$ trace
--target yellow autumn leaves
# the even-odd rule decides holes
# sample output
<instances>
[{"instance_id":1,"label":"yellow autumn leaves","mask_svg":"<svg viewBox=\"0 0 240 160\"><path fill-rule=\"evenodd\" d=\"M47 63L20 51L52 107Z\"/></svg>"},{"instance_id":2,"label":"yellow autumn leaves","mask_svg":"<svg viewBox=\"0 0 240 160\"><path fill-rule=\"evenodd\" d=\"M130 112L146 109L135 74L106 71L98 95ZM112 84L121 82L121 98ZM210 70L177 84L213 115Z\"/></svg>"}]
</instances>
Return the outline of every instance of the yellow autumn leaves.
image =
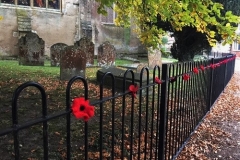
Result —
<instances>
[{"instance_id":1,"label":"yellow autumn leaves","mask_svg":"<svg viewBox=\"0 0 240 160\"><path fill-rule=\"evenodd\" d=\"M158 23L160 22L158 21L167 22L170 24L173 31L181 31L183 27L190 26L196 28L198 32L200 32L206 35L210 44L213 45L216 43L216 35L219 34L223 39L225 43L230 43L235 40L240 38L235 34L237 24L240 22L238 16L233 15L231 11L226 12L225 15L221 14L224 6L219 3L215 3L210 0L196 0L192 1L188 0L178 2L177 4L175 0L143 0L145 1L139 0L132 1L126 0L109 0L115 4L114 9L117 15L114 23L118 26L124 26L128 27L132 25L136 27L135 31L138 33L139 37L143 44L154 47L161 44L161 37L165 35L164 28L159 28ZM103 0L97 0L103 3L106 2Z\"/></svg>"}]
</instances>

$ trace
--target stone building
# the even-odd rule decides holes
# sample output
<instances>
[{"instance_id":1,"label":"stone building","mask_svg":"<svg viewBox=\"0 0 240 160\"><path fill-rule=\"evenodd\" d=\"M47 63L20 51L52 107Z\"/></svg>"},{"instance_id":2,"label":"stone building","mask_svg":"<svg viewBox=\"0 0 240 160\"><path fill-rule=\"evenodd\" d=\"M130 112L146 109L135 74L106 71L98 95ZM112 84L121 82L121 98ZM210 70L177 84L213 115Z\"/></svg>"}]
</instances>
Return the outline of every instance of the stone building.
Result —
<instances>
[{"instance_id":1,"label":"stone building","mask_svg":"<svg viewBox=\"0 0 240 160\"><path fill-rule=\"evenodd\" d=\"M51 45L58 43L64 43L68 45L72 45L81 38L85 36L91 38L95 45L95 54L97 54L97 47L106 41L108 41L115 46L117 53L127 53L131 54L142 53L146 53L146 51L135 34L132 28L125 28L114 26L114 19L116 15L113 10L109 8L107 17L97 14L97 9L98 5L95 1L89 0L16 0L2 0L0 4L0 56L5 55L9 56L18 55L18 40L28 32L38 33L36 34L45 41L45 55L49 55Z\"/></svg>"}]
</instances>

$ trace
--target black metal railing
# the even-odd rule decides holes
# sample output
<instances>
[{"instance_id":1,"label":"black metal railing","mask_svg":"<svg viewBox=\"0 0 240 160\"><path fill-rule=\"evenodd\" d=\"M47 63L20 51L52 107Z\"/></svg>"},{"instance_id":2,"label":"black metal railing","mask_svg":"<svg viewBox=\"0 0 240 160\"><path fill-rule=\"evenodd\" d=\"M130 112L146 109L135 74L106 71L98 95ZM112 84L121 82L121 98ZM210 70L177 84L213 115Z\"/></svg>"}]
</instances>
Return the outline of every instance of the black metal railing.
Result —
<instances>
[{"instance_id":1,"label":"black metal railing","mask_svg":"<svg viewBox=\"0 0 240 160\"><path fill-rule=\"evenodd\" d=\"M116 90L115 78L112 73L106 73L102 78L99 88L100 90L98 99L88 98L88 83L83 77L73 77L68 83L66 89L66 109L55 113L48 113L47 97L44 87L37 83L33 82L27 82L21 85L15 90L12 100L12 126L0 131L0 137L5 137L14 142L10 150L11 154L16 160L28 158L28 154L24 153L22 155L20 141L22 144L25 140L19 139L19 132L34 126L40 124L42 146L38 159L56 159L51 152L55 144L49 143L54 137L51 132L52 121L60 117L64 117L59 123L61 130L55 134L62 136L59 143L65 144L62 150L58 148L56 152L61 152L61 158L56 158L58 159L155 159L159 160L164 159L174 159L179 153L190 136L218 98L221 93L230 80L234 72L235 60L235 55L228 55L224 57L203 61L168 64L163 64L162 68L156 66L151 73L147 67L142 69L140 75L141 76L136 97L128 90L129 85L126 82L126 76L132 75L132 84L136 84L134 80L134 73L131 69L126 71L122 80L122 91ZM18 123L18 101L23 90L29 87L35 87L40 91L41 97L42 108L40 117L29 121ZM84 88L83 97L90 100L91 105L95 106L95 116L88 122L83 122L74 118L71 113L71 99L72 85L80 81ZM108 89L111 90L109 95L104 96L106 76L111 79ZM186 80L182 77L187 74L190 78ZM143 83L143 76L146 76L147 83ZM155 76L160 79L161 83L156 81ZM198 70L198 73L193 72L194 68ZM201 64L204 68L201 69Z\"/></svg>"}]
</instances>

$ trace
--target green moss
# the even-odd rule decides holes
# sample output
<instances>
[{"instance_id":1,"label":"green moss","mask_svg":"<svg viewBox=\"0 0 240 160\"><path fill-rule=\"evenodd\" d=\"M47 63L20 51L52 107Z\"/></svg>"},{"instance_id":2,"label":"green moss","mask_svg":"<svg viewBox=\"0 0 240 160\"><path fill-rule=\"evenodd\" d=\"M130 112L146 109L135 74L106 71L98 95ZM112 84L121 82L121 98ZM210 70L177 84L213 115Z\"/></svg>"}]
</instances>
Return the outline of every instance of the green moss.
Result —
<instances>
[{"instance_id":1,"label":"green moss","mask_svg":"<svg viewBox=\"0 0 240 160\"><path fill-rule=\"evenodd\" d=\"M17 8L16 10L17 16L20 16L28 18L29 17L28 14L29 11L25 9L23 9Z\"/></svg>"}]
</instances>

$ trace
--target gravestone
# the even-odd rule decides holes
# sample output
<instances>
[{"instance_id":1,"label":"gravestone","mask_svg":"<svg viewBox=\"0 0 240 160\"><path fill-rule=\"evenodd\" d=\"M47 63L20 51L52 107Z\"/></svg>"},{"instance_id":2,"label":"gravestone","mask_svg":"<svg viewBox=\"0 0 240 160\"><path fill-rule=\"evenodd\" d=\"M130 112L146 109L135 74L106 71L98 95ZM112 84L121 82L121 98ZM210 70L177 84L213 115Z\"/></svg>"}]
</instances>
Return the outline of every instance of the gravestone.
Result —
<instances>
[{"instance_id":1,"label":"gravestone","mask_svg":"<svg viewBox=\"0 0 240 160\"><path fill-rule=\"evenodd\" d=\"M98 70L97 73L97 81L100 83L102 80L103 75L108 72L112 73L115 78L115 87L118 89L122 90L123 88L123 82L124 74L126 71L126 70L114 67L111 67L107 68L103 68ZM130 73L129 72L126 76L126 89L127 91L129 87L132 83L132 77ZM140 85L140 73L136 73L135 71L134 76L135 85ZM110 76L106 76L106 78L104 80L104 85L111 86L112 84L112 80ZM147 83L147 77L143 74L142 82L142 86L145 86Z\"/></svg>"},{"instance_id":2,"label":"gravestone","mask_svg":"<svg viewBox=\"0 0 240 160\"><path fill-rule=\"evenodd\" d=\"M30 32L25 35L25 36L20 38L18 43L19 47L19 65L40 66L43 66L44 64L44 51L45 43L37 34Z\"/></svg>"},{"instance_id":3,"label":"gravestone","mask_svg":"<svg viewBox=\"0 0 240 160\"><path fill-rule=\"evenodd\" d=\"M161 67L162 65L161 55L161 51L158 49L149 48L148 51L148 65L150 69L153 69L156 65Z\"/></svg>"},{"instance_id":4,"label":"gravestone","mask_svg":"<svg viewBox=\"0 0 240 160\"><path fill-rule=\"evenodd\" d=\"M111 43L107 41L105 42L101 45L98 48L98 56L97 58L98 66L104 67L102 66L107 67L114 66L115 64L116 50L114 46L110 44Z\"/></svg>"},{"instance_id":5,"label":"gravestone","mask_svg":"<svg viewBox=\"0 0 240 160\"><path fill-rule=\"evenodd\" d=\"M81 76L84 78L85 78L86 62L86 55L84 51L78 46L67 46L69 47L65 47L60 59L60 79L63 80L70 80L72 77L77 76Z\"/></svg>"},{"instance_id":6,"label":"gravestone","mask_svg":"<svg viewBox=\"0 0 240 160\"><path fill-rule=\"evenodd\" d=\"M85 37L84 37L79 40L80 41L75 42L75 45L79 46L81 49L82 50L83 50L86 55L86 66L90 66L94 65L94 43L89 39Z\"/></svg>"},{"instance_id":7,"label":"gravestone","mask_svg":"<svg viewBox=\"0 0 240 160\"><path fill-rule=\"evenodd\" d=\"M148 65L143 63L139 63L141 64L138 64L136 71L138 73L140 73L142 69L142 68L147 67L148 67ZM145 71L144 73L146 73Z\"/></svg>"},{"instance_id":8,"label":"gravestone","mask_svg":"<svg viewBox=\"0 0 240 160\"><path fill-rule=\"evenodd\" d=\"M67 47L67 45L63 43L57 43L53 45L50 47L50 54L51 66L60 66L60 59L61 55L64 50L65 47Z\"/></svg>"}]
</instances>

